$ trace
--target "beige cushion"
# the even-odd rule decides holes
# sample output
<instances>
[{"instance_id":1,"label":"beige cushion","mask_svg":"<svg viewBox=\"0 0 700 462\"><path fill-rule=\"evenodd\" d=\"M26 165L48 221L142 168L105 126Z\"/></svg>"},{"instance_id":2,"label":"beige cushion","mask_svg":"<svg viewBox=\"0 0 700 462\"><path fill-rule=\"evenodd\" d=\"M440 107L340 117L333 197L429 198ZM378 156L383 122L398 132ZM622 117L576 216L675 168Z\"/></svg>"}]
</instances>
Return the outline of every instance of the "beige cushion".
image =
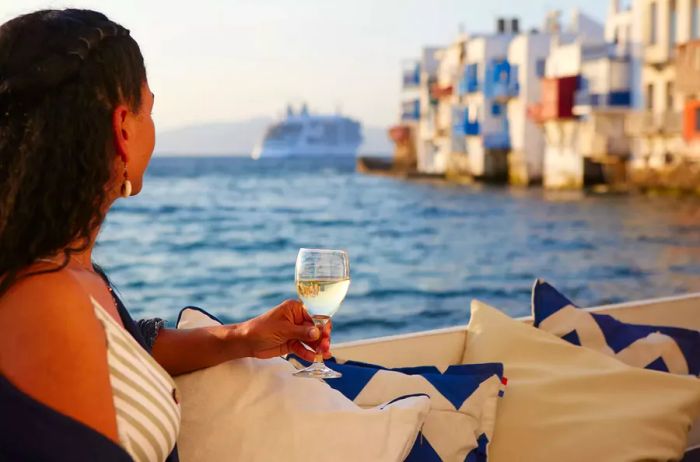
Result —
<instances>
[{"instance_id":1,"label":"beige cushion","mask_svg":"<svg viewBox=\"0 0 700 462\"><path fill-rule=\"evenodd\" d=\"M295 368L283 358L264 359L244 358L177 377L176 382L181 395L181 426L178 441L179 456L182 462L255 461L353 461L375 460L398 461L407 456L430 409L430 399L426 396L405 397L389 404L363 409L321 380L294 377ZM186 308L181 315L177 328L191 328L216 324L206 313Z\"/></svg>"},{"instance_id":2,"label":"beige cushion","mask_svg":"<svg viewBox=\"0 0 700 462\"><path fill-rule=\"evenodd\" d=\"M536 461L540 462L559 461L573 462L608 461L620 462L646 460L663 461L679 459L684 452L689 426L700 413L700 382L695 378L630 367L613 358L568 343L553 335L510 318L498 310L478 301L473 301L463 360L467 363L503 361L508 379L507 391L498 409L494 439L490 447L490 462Z\"/></svg>"}]
</instances>

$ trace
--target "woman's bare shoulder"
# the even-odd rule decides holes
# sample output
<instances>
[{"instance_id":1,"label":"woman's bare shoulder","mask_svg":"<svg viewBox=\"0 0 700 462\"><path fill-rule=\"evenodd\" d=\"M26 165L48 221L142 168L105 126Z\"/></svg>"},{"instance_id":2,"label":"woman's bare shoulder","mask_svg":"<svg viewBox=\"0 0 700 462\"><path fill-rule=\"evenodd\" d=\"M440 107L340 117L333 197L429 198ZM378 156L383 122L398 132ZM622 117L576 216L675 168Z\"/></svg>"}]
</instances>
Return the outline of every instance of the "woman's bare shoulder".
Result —
<instances>
[{"instance_id":1,"label":"woman's bare shoulder","mask_svg":"<svg viewBox=\"0 0 700 462\"><path fill-rule=\"evenodd\" d=\"M116 441L116 423L107 361L106 340L105 332L96 317L90 296L69 269L22 278L0 298L0 372L18 388L33 398L60 412L79 420Z\"/></svg>"},{"instance_id":2,"label":"woman's bare shoulder","mask_svg":"<svg viewBox=\"0 0 700 462\"><path fill-rule=\"evenodd\" d=\"M44 333L67 334L87 326L97 327L90 296L69 269L65 269L60 271L38 274L18 279L0 299L0 343L14 332L36 327L36 323L42 323Z\"/></svg>"}]
</instances>

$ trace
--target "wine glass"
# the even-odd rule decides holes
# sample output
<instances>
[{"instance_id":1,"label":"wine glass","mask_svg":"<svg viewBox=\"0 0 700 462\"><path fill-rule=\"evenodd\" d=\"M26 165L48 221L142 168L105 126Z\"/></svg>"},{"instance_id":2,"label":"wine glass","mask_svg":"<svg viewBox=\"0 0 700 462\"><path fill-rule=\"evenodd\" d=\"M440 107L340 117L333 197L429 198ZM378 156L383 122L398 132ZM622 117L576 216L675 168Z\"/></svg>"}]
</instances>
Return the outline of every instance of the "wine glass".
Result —
<instances>
[{"instance_id":1,"label":"wine glass","mask_svg":"<svg viewBox=\"0 0 700 462\"><path fill-rule=\"evenodd\" d=\"M296 261L295 274L295 281L297 292L305 308L312 318L317 328L321 330L338 309L346 295L350 284L349 261L347 253L341 250L311 249L301 248ZM322 378L326 379L342 377L340 373L325 366L321 353L317 348L314 362L308 367L293 374L300 377Z\"/></svg>"}]
</instances>

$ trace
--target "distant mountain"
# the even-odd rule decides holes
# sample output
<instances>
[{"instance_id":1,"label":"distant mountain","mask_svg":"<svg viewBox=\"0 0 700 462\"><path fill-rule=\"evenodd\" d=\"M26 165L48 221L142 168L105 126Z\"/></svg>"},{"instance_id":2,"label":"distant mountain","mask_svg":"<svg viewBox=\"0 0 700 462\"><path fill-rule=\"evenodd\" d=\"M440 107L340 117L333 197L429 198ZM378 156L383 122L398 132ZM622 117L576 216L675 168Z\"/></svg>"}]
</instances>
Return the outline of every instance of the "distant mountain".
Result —
<instances>
[{"instance_id":1,"label":"distant mountain","mask_svg":"<svg viewBox=\"0 0 700 462\"><path fill-rule=\"evenodd\" d=\"M266 128L273 120L269 118L254 118L249 120L227 123L210 123L187 126L157 133L155 151L156 155L249 155L255 143L260 139Z\"/></svg>"},{"instance_id":2,"label":"distant mountain","mask_svg":"<svg viewBox=\"0 0 700 462\"><path fill-rule=\"evenodd\" d=\"M267 127L273 119L260 117L241 121L226 123L211 123L194 125L158 132L155 150L156 155L165 156L220 155L234 155L249 156L256 142L261 139ZM361 154L382 155L388 155L394 150L384 127L362 127L365 140L360 150Z\"/></svg>"}]
</instances>

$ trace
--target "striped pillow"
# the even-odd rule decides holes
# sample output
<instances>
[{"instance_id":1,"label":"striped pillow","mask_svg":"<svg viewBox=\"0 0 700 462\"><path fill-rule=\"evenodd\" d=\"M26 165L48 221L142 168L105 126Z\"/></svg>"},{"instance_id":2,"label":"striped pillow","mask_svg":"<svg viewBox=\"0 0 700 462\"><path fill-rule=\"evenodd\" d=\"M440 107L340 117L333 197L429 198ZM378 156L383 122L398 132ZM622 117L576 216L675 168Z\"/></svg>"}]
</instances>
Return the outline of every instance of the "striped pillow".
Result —
<instances>
[{"instance_id":1,"label":"striped pillow","mask_svg":"<svg viewBox=\"0 0 700 462\"><path fill-rule=\"evenodd\" d=\"M293 377L294 367L282 358L265 359L242 358L176 377L177 385L182 394L182 423L178 443L180 458L184 461L243 461L250 462L318 460L346 461L385 460L405 460L430 409L430 399L423 395L400 398L369 409L362 408L322 381ZM183 310L178 320L177 329L183 329L216 325L219 321L201 309L191 307Z\"/></svg>"},{"instance_id":2,"label":"striped pillow","mask_svg":"<svg viewBox=\"0 0 700 462\"><path fill-rule=\"evenodd\" d=\"M538 279L534 285L532 295L532 309L535 326L558 336L572 344L587 347L616 358L631 366L679 374L700 375L700 332L684 328L631 324L620 321L609 315L593 313L580 309L545 281Z\"/></svg>"},{"instance_id":3,"label":"striped pillow","mask_svg":"<svg viewBox=\"0 0 700 462\"><path fill-rule=\"evenodd\" d=\"M332 359L326 362L329 367L342 373L342 377L325 381L331 386L363 408L373 407L381 403L409 395L426 394L431 397L431 409L406 461L413 462L449 461L486 462L488 446L493 437L498 399L503 393L505 382L502 363L454 365L443 370L430 366L390 369L360 362ZM309 364L299 358L290 356L289 360L298 367Z\"/></svg>"}]
</instances>

